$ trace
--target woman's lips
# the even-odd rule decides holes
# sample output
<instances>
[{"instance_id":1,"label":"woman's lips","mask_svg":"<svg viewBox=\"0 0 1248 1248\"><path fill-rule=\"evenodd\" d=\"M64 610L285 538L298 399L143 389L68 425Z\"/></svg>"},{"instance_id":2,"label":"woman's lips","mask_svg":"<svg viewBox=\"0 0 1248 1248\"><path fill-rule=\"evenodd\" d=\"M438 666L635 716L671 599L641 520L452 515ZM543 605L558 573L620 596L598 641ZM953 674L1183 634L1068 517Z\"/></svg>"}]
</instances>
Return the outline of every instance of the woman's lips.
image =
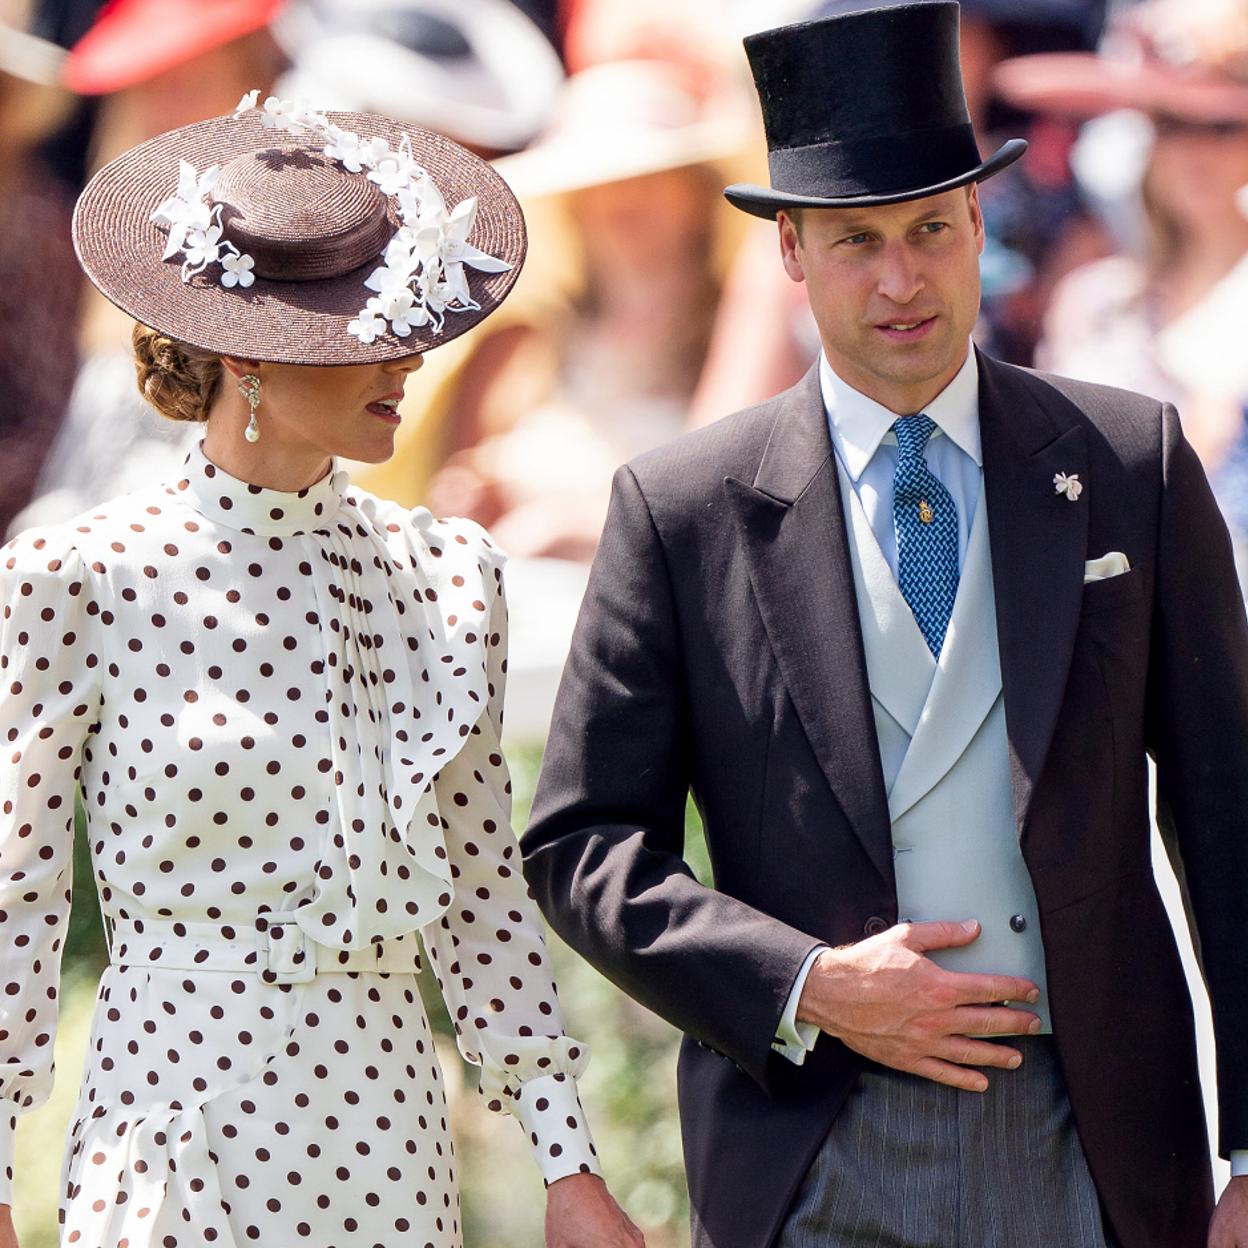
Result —
<instances>
[{"instance_id":1,"label":"woman's lips","mask_svg":"<svg viewBox=\"0 0 1248 1248\"><path fill-rule=\"evenodd\" d=\"M366 410L391 424L397 425L401 422L401 418L393 404L382 401L376 401L367 405ZM391 397L402 397L400 396L387 396Z\"/></svg>"}]
</instances>

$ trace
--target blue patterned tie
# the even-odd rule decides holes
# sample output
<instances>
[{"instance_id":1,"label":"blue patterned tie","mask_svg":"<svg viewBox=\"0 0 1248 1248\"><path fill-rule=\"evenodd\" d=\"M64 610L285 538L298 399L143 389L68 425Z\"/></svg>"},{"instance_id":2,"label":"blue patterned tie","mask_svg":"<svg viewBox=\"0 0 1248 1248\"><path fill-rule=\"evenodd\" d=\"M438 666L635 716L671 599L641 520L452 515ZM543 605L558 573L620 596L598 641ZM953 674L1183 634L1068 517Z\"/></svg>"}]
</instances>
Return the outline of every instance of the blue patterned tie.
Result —
<instances>
[{"instance_id":1,"label":"blue patterned tie","mask_svg":"<svg viewBox=\"0 0 1248 1248\"><path fill-rule=\"evenodd\" d=\"M923 453L936 425L928 416L921 414L899 418L892 427L897 437L899 455L894 478L894 527L897 541L899 586L933 655L939 658L955 601L959 580L957 511L951 495L929 469Z\"/></svg>"}]
</instances>

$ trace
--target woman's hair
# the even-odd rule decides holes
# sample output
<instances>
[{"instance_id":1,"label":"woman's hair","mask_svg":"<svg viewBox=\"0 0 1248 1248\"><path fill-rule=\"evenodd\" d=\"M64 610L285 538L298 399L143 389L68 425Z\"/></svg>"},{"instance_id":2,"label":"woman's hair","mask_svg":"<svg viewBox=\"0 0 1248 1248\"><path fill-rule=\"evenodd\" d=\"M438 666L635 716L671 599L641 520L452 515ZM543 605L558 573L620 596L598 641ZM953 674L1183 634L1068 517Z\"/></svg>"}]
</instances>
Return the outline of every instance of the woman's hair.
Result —
<instances>
[{"instance_id":1,"label":"woman's hair","mask_svg":"<svg viewBox=\"0 0 1248 1248\"><path fill-rule=\"evenodd\" d=\"M165 417L179 421L204 422L220 390L224 369L219 356L169 337L141 324L135 324L133 340L138 388L143 397Z\"/></svg>"}]
</instances>

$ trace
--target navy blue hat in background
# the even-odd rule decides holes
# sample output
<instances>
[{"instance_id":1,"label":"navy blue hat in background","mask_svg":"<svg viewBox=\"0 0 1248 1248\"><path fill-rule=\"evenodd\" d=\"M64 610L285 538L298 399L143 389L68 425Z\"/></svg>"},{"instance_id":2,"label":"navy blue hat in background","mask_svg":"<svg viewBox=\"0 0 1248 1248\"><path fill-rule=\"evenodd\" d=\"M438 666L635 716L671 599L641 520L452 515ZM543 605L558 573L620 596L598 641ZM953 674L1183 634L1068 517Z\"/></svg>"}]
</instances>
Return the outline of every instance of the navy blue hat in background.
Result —
<instances>
[{"instance_id":1,"label":"navy blue hat in background","mask_svg":"<svg viewBox=\"0 0 1248 1248\"><path fill-rule=\"evenodd\" d=\"M786 207L831 208L900 202L935 194L987 178L1021 157L1028 144L1012 138L985 161L980 156L967 108L960 71L958 3L946 0L866 7L850 2L837 15L752 34L744 42L761 105L768 147L771 188L738 183L725 189L727 200L742 210L767 219Z\"/></svg>"}]
</instances>

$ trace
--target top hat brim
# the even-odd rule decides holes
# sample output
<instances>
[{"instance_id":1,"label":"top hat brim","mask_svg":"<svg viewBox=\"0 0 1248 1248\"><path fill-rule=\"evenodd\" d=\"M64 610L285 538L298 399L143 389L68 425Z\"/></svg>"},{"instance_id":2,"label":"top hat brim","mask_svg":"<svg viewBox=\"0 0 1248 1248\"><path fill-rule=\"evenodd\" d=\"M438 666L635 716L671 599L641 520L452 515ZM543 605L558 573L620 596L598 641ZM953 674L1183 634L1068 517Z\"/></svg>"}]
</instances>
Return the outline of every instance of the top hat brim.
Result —
<instances>
[{"instance_id":1,"label":"top hat brim","mask_svg":"<svg viewBox=\"0 0 1248 1248\"><path fill-rule=\"evenodd\" d=\"M790 209L846 208L876 206L915 200L940 194L990 177L1018 160L1027 149L1027 141L1020 139L1010 139L987 159L961 173L938 182L895 190L819 197L795 194L750 184L734 184L724 190L725 197L738 209L764 219L775 219L779 211Z\"/></svg>"},{"instance_id":2,"label":"top hat brim","mask_svg":"<svg viewBox=\"0 0 1248 1248\"><path fill-rule=\"evenodd\" d=\"M475 221L467 243L511 266L502 272L467 271L474 308L448 312L442 330L420 326L404 337L388 331L369 343L360 342L347 328L372 293L363 282L382 261L380 253L349 273L312 280L270 280L257 276L250 288L225 288L214 269L183 282L178 258L162 260L167 233L151 222L152 211L177 188L180 159L201 170L251 152L319 158L321 140L300 139L264 128L257 114L221 117L171 130L128 151L98 171L78 198L72 226L74 248L86 275L104 296L136 320L178 340L220 355L282 363L325 365L375 363L428 351L466 332L490 314L510 292L524 263L527 240L523 214L507 183L487 163L439 134L375 114L328 113L332 123L362 135L381 137L396 150L405 136L418 163L426 170L451 208L470 197L478 200ZM393 199L386 208L392 229L400 224Z\"/></svg>"}]
</instances>

